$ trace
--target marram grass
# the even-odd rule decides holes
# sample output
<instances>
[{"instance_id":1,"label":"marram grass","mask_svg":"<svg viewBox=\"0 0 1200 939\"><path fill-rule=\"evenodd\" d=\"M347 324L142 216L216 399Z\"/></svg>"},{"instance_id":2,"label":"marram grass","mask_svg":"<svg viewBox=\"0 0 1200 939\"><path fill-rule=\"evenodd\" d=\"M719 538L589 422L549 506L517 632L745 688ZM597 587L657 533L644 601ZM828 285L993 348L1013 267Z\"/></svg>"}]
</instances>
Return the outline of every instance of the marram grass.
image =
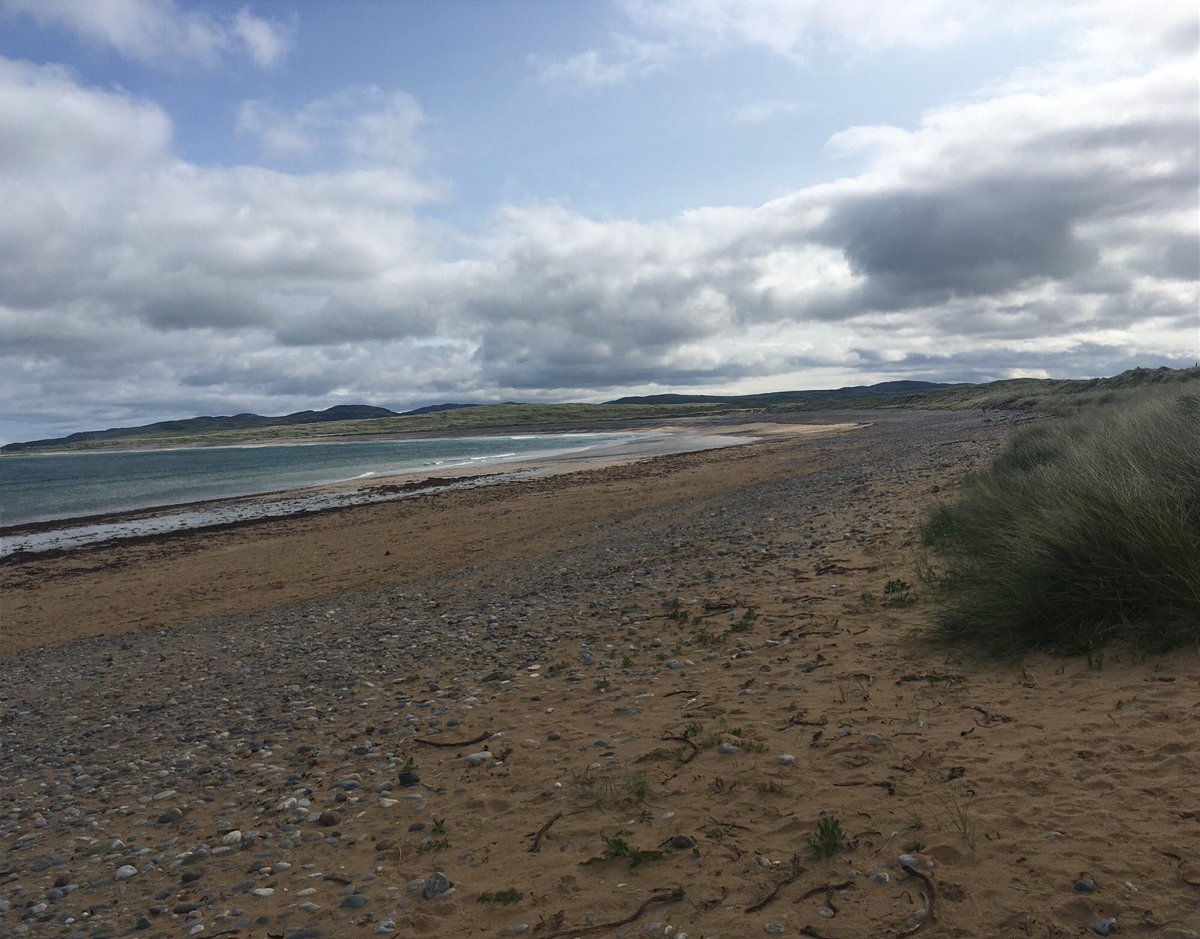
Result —
<instances>
[{"instance_id":1,"label":"marram grass","mask_svg":"<svg viewBox=\"0 0 1200 939\"><path fill-rule=\"evenodd\" d=\"M1187 388L1148 390L1134 400L1085 410L1071 419L1041 423L1016 436L991 465L967 478L954 502L937 505L926 514L923 530L926 576L944 602L935 617L936 636L996 654L1012 654L1035 648L1067 653L1090 651L1114 640L1148 652L1200 644L1200 395Z\"/></svg>"}]
</instances>

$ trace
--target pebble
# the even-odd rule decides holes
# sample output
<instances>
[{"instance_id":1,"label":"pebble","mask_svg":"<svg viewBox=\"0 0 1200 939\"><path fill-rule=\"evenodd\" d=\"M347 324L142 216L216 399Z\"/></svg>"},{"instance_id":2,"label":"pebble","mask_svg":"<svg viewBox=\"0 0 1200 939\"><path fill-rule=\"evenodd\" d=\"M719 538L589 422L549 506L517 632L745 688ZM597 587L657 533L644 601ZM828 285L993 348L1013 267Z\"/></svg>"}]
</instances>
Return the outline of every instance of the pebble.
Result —
<instances>
[{"instance_id":1,"label":"pebble","mask_svg":"<svg viewBox=\"0 0 1200 939\"><path fill-rule=\"evenodd\" d=\"M779 766L793 766L796 762L796 757L791 754L782 754L776 759Z\"/></svg>"},{"instance_id":2,"label":"pebble","mask_svg":"<svg viewBox=\"0 0 1200 939\"><path fill-rule=\"evenodd\" d=\"M1074 881L1074 889L1079 892L1088 893L1094 892L1097 888L1093 879L1089 877L1081 877Z\"/></svg>"},{"instance_id":3,"label":"pebble","mask_svg":"<svg viewBox=\"0 0 1200 939\"><path fill-rule=\"evenodd\" d=\"M138 874L137 868L129 864L120 866L115 872L114 879L118 881L124 881L134 877Z\"/></svg>"},{"instance_id":4,"label":"pebble","mask_svg":"<svg viewBox=\"0 0 1200 939\"><path fill-rule=\"evenodd\" d=\"M236 845L241 843L243 839L243 832L237 829L235 829L226 833L222 838L222 844L228 846Z\"/></svg>"},{"instance_id":5,"label":"pebble","mask_svg":"<svg viewBox=\"0 0 1200 939\"><path fill-rule=\"evenodd\" d=\"M785 931L785 927L779 923L769 922L764 925L763 929L764 933L775 935L783 934Z\"/></svg>"},{"instance_id":6,"label":"pebble","mask_svg":"<svg viewBox=\"0 0 1200 939\"><path fill-rule=\"evenodd\" d=\"M360 909L368 903L370 898L366 895L362 894L353 894L344 898L340 905L342 908L355 909Z\"/></svg>"},{"instance_id":7,"label":"pebble","mask_svg":"<svg viewBox=\"0 0 1200 939\"><path fill-rule=\"evenodd\" d=\"M468 754L464 758L466 763L470 766L479 766L489 763L494 760L494 755L489 751L484 750Z\"/></svg>"},{"instance_id":8,"label":"pebble","mask_svg":"<svg viewBox=\"0 0 1200 939\"><path fill-rule=\"evenodd\" d=\"M449 890L451 885L445 874L439 871L431 874L424 880L423 891L424 897L428 900L434 899Z\"/></svg>"},{"instance_id":9,"label":"pebble","mask_svg":"<svg viewBox=\"0 0 1200 939\"><path fill-rule=\"evenodd\" d=\"M1117 919L1112 917L1108 917L1093 924L1088 928L1095 934L1101 936L1108 936L1116 934L1119 931Z\"/></svg>"}]
</instances>

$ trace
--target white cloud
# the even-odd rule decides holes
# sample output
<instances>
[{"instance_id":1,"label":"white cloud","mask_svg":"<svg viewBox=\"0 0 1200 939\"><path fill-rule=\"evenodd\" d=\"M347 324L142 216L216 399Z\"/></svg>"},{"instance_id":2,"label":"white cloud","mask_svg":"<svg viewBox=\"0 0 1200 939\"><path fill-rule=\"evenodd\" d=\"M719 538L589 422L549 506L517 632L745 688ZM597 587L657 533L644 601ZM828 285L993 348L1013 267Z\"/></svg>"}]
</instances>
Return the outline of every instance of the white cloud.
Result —
<instances>
[{"instance_id":1,"label":"white cloud","mask_svg":"<svg viewBox=\"0 0 1200 939\"><path fill-rule=\"evenodd\" d=\"M173 70L191 62L213 67L225 56L247 56L259 67L275 66L285 56L291 41L291 27L256 16L245 6L231 16L215 16L204 10L186 10L173 0L2 0L5 10L27 14L45 26L57 26L71 31L87 42L109 48L121 55L149 66Z\"/></svg>"},{"instance_id":2,"label":"white cloud","mask_svg":"<svg viewBox=\"0 0 1200 939\"><path fill-rule=\"evenodd\" d=\"M732 120L738 123L750 125L758 125L763 124L799 113L804 110L803 106L795 102L778 100L760 100L746 103L732 110L729 115Z\"/></svg>"},{"instance_id":3,"label":"white cloud","mask_svg":"<svg viewBox=\"0 0 1200 939\"><path fill-rule=\"evenodd\" d=\"M609 48L602 50L589 49L560 61L540 56L530 57L541 79L549 84L564 84L595 88L600 88L626 84L660 71L669 65L676 53L665 43L640 40L624 34L616 34L610 38Z\"/></svg>"},{"instance_id":4,"label":"white cloud","mask_svg":"<svg viewBox=\"0 0 1200 939\"><path fill-rule=\"evenodd\" d=\"M291 29L253 15L248 8L242 7L235 16L231 25L232 31L241 41L254 62L261 68L272 67L282 61L286 54L291 41Z\"/></svg>"},{"instance_id":5,"label":"white cloud","mask_svg":"<svg viewBox=\"0 0 1200 939\"><path fill-rule=\"evenodd\" d=\"M1198 177L1196 51L1159 40L1187 27L1184 17L1149 28L1125 58L1094 62L1085 42L1070 59L1010 78L968 100L932 109L911 127L848 128L829 143L857 153L866 168L835 182L803 188L760 206L704 206L655 222L599 220L550 202L501 206L483 232L452 231L423 217L424 205L443 194L420 141L425 115L412 96L374 88L346 90L285 115L258 101L243 107L241 124L281 166L201 167L180 159L163 109L126 94L85 87L61 69L0 60L0 384L1 418L89 407L85 425L159 401L157 416L249 410L279 412L318 404L334 393L390 405L427 399L601 397L658 387L743 388L895 376L994 377L1012 368L1095 374L1147 360L1192 360L1196 355Z\"/></svg>"},{"instance_id":6,"label":"white cloud","mask_svg":"<svg viewBox=\"0 0 1200 939\"><path fill-rule=\"evenodd\" d=\"M385 92L374 85L346 89L309 103L292 113L283 113L261 100L243 101L238 113L237 128L239 132L257 139L264 157L273 161L309 161L317 165L333 163L364 167L389 167L406 171L414 176L429 163L420 136L428 120L414 97L404 92ZM430 177L426 184L431 197L441 189Z\"/></svg>"},{"instance_id":7,"label":"white cloud","mask_svg":"<svg viewBox=\"0 0 1200 939\"><path fill-rule=\"evenodd\" d=\"M932 49L949 46L966 38L1006 33L1016 34L1055 24L1071 31L1072 67L1111 69L1156 54L1178 55L1195 49L1198 41L1197 10L1193 0L1156 0L1152 3L1132 3L1127 0L976 0L966 3L956 0L660 0L625 0L619 5L625 21L621 29L611 34L605 43L559 61L535 60L543 77L574 81L585 86L626 84L688 58L716 56L739 49L756 49L803 66L819 45L854 53L867 53L889 48Z\"/></svg>"}]
</instances>

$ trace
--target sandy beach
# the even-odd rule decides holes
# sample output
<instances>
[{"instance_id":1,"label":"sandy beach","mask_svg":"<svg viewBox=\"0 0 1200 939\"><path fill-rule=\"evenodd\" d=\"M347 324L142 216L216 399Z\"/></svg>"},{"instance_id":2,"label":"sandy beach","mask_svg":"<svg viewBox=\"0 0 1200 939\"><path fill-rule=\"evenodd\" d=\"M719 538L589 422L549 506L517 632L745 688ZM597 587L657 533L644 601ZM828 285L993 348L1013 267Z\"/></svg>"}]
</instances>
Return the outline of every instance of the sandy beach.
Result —
<instances>
[{"instance_id":1,"label":"sandy beach","mask_svg":"<svg viewBox=\"0 0 1200 939\"><path fill-rule=\"evenodd\" d=\"M722 429L758 438L740 446L591 465L366 505L5 561L0 578L0 936L101 937L604 936L1014 937L1135 936L1200 938L1200 654L1134 658L1116 649L1088 657L981 661L923 640L930 604L917 575L919 514L1030 418L998 412L838 412ZM800 424L842 425L797 433Z\"/></svg>"}]
</instances>

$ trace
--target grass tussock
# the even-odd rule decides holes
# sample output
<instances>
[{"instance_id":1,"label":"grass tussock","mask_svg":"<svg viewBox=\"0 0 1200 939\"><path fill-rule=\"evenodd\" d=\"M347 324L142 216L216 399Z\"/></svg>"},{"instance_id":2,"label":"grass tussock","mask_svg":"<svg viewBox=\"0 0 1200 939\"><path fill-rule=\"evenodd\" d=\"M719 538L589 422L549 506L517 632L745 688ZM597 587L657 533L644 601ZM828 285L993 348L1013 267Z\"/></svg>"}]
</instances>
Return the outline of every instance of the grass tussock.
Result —
<instances>
[{"instance_id":1,"label":"grass tussock","mask_svg":"<svg viewBox=\"0 0 1200 939\"><path fill-rule=\"evenodd\" d=\"M1089 409L1068 420L1044 422L1015 437L990 466L966 479L955 502L937 505L927 513L922 531L926 554L926 577L945 601L935 621L938 637L964 643L996 655L1038 648L1065 653L1086 652L1115 640L1149 652L1200 643L1200 396L1193 387L1159 388L1116 404Z\"/></svg>"}]
</instances>

